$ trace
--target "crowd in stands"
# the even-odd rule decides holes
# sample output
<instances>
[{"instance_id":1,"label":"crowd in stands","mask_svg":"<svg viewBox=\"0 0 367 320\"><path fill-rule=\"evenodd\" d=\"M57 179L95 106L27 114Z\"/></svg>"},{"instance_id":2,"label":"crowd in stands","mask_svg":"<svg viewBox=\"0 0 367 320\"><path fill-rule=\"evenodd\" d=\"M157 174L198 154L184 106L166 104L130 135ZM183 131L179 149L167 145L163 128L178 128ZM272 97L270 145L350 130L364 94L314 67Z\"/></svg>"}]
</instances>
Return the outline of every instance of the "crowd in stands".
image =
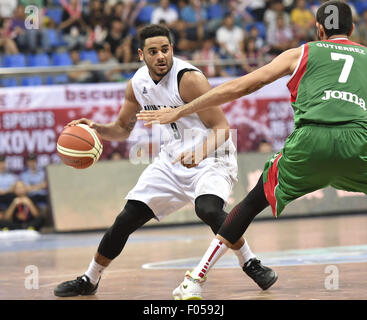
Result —
<instances>
[{"instance_id":1,"label":"crowd in stands","mask_svg":"<svg viewBox=\"0 0 367 320\"><path fill-rule=\"evenodd\" d=\"M286 49L297 46L307 41L316 39L314 24L316 11L322 0L170 0L0 0L0 48L2 55L0 67L48 66L53 65L62 66L96 63L115 65L121 63L138 62L137 48L138 48L137 34L142 27L151 23L159 23L167 25L171 30L176 55L195 61L208 62L202 68L207 76L237 76L250 72L259 67ZM20 82L2 78L1 86L30 85L73 82L80 83L91 82L124 81L130 78L135 70L115 70L110 68L105 72L80 71L45 79L40 77L27 77ZM356 28L353 39L367 46L367 2L363 0L352 0L347 2L352 6ZM214 62L219 59L241 59L241 64L237 66L218 66ZM24 9L32 5L38 8L38 19L30 21L30 16L34 11ZM39 23L39 28L27 28L25 21L32 24Z\"/></svg>"},{"instance_id":2,"label":"crowd in stands","mask_svg":"<svg viewBox=\"0 0 367 320\"><path fill-rule=\"evenodd\" d=\"M26 159L26 170L17 175L7 169L5 158L3 155L0 155L0 230L29 229L34 230L38 230L45 224L48 205L48 198L47 183L45 175L45 171L37 166L37 156L33 154L29 154Z\"/></svg>"}]
</instances>

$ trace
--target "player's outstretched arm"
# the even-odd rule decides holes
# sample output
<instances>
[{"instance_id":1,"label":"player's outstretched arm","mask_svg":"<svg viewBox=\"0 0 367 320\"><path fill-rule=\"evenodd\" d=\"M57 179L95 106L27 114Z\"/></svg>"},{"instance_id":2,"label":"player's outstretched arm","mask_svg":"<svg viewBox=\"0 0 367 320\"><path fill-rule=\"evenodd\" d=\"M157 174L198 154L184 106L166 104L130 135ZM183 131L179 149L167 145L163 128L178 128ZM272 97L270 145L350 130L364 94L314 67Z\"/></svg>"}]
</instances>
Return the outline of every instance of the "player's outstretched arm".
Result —
<instances>
[{"instance_id":1,"label":"player's outstretched arm","mask_svg":"<svg viewBox=\"0 0 367 320\"><path fill-rule=\"evenodd\" d=\"M138 114L138 119L146 121L148 126L156 121L162 124L169 123L187 115L205 110L205 109L220 105L224 103L232 101L242 96L247 95L280 78L286 75L292 74L296 67L302 51L301 47L290 49L284 52L275 58L268 64L244 76L224 83L212 89L203 95L183 106L172 110L142 111Z\"/></svg>"},{"instance_id":2,"label":"player's outstretched arm","mask_svg":"<svg viewBox=\"0 0 367 320\"><path fill-rule=\"evenodd\" d=\"M130 134L134 127L137 120L136 114L140 108L140 106L135 97L132 86L131 81L129 81L125 93L125 98L124 103L120 110L119 114L117 118L114 122L107 124L102 124L96 123L89 119L84 118L72 121L65 126L69 126L76 125L80 123L85 124L94 129L99 133L102 139L112 141L123 141L128 138Z\"/></svg>"},{"instance_id":3,"label":"player's outstretched arm","mask_svg":"<svg viewBox=\"0 0 367 320\"><path fill-rule=\"evenodd\" d=\"M206 127L212 129L212 131L207 138L203 141L201 145L196 146L195 150L190 149L180 155L174 162L180 161L183 165L189 168L197 166L199 162L206 158L211 154L227 140L229 136L229 130L230 128L228 122L220 105L216 105L209 109L197 113L199 117ZM191 71L184 74L181 80L179 89L182 100L186 103L191 101L211 90L210 84L205 76L201 72Z\"/></svg>"}]
</instances>

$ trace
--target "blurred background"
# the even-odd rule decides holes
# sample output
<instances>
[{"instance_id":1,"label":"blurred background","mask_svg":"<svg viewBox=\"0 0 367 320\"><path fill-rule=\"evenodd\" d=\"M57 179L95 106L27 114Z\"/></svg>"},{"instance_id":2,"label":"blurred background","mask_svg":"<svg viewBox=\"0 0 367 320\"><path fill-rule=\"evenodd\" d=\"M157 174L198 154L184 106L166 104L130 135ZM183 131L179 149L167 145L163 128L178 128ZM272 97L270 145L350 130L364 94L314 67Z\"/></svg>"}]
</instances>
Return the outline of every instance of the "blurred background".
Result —
<instances>
[{"instance_id":1,"label":"blurred background","mask_svg":"<svg viewBox=\"0 0 367 320\"><path fill-rule=\"evenodd\" d=\"M37 230L44 228L54 229L55 209L50 200L50 184L56 182L49 179L48 169L60 162L56 149L57 138L66 123L77 118L86 117L99 122L106 123L114 120L123 102L126 83L141 65L137 53L138 46L137 35L140 29L149 23L159 23L168 26L171 32L175 55L189 61L200 68L214 86L234 77L242 76L260 67L285 50L316 39L315 28L315 12L322 1L288 0L206 0L171 0L0 0L0 221L6 221L9 217L8 209L12 205L18 208L21 199L28 198L35 205L36 213L32 223L23 223L27 218L27 214L21 211L18 215L19 228L29 228ZM289 100L285 77L253 94L222 106L231 126L236 132L237 151L244 156L251 153L270 154L281 149L286 138L293 131L293 113ZM122 143L105 143L101 163L112 161L127 161L132 146L140 146L138 152L142 158L151 159L150 133L139 121L130 138ZM352 40L367 45L367 1L363 0L348 1L352 8L356 28ZM259 167L247 172L248 180L239 195L257 178L252 174L263 168ZM339 193L338 197L355 200L360 210L364 198L359 195L343 195ZM7 224L3 223L0 229L8 230ZM318 194L309 201L323 198ZM137 173L131 181L136 181ZM108 223L98 226L104 228Z\"/></svg>"}]
</instances>

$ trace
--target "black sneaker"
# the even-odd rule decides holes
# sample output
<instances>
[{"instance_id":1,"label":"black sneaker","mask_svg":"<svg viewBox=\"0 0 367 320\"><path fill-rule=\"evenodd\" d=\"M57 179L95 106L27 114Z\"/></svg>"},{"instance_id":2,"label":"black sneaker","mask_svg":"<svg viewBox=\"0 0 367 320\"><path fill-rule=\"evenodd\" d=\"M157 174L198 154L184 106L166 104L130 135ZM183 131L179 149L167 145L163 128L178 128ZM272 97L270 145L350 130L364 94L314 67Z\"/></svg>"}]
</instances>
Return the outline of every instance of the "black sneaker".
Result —
<instances>
[{"instance_id":1,"label":"black sneaker","mask_svg":"<svg viewBox=\"0 0 367 320\"><path fill-rule=\"evenodd\" d=\"M262 265L260 260L254 258L252 259L251 259L244 265L243 270L247 275L255 281L261 289L265 290L269 288L277 281L278 277L275 271L268 267Z\"/></svg>"},{"instance_id":2,"label":"black sneaker","mask_svg":"<svg viewBox=\"0 0 367 320\"><path fill-rule=\"evenodd\" d=\"M76 278L76 280L66 281L58 285L54 290L54 294L55 296L64 297L68 297L82 295L94 295L97 290L99 282L95 285L91 283L89 278L85 275Z\"/></svg>"}]
</instances>

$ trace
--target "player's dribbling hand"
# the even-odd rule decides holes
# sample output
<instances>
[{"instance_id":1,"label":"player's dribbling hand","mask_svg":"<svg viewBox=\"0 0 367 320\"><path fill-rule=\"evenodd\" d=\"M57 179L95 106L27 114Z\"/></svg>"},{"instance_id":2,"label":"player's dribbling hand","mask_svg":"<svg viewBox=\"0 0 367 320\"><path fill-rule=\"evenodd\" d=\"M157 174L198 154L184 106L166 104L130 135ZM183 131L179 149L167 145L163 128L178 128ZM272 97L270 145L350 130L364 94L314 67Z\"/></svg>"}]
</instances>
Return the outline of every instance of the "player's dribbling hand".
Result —
<instances>
[{"instance_id":1,"label":"player's dribbling hand","mask_svg":"<svg viewBox=\"0 0 367 320\"><path fill-rule=\"evenodd\" d=\"M90 120L85 118L80 118L82 119L74 120L72 121L67 124L66 124L64 128L71 127L69 126L74 126L78 124L85 124L89 126L89 127L94 129L95 128L95 124L94 122Z\"/></svg>"},{"instance_id":2,"label":"player's dribbling hand","mask_svg":"<svg viewBox=\"0 0 367 320\"><path fill-rule=\"evenodd\" d=\"M192 168L198 166L199 164L203 159L194 152L196 151L186 151L182 153L181 154L181 155L172 162L174 164L178 162L179 162L184 166L187 168Z\"/></svg>"},{"instance_id":3,"label":"player's dribbling hand","mask_svg":"<svg viewBox=\"0 0 367 320\"><path fill-rule=\"evenodd\" d=\"M137 114L137 119L145 121L144 126L149 127L150 127L155 123L164 124L168 124L177 121L179 118L179 112L177 109L169 108L161 108L163 109L155 110L145 110L139 111L141 112Z\"/></svg>"}]
</instances>

